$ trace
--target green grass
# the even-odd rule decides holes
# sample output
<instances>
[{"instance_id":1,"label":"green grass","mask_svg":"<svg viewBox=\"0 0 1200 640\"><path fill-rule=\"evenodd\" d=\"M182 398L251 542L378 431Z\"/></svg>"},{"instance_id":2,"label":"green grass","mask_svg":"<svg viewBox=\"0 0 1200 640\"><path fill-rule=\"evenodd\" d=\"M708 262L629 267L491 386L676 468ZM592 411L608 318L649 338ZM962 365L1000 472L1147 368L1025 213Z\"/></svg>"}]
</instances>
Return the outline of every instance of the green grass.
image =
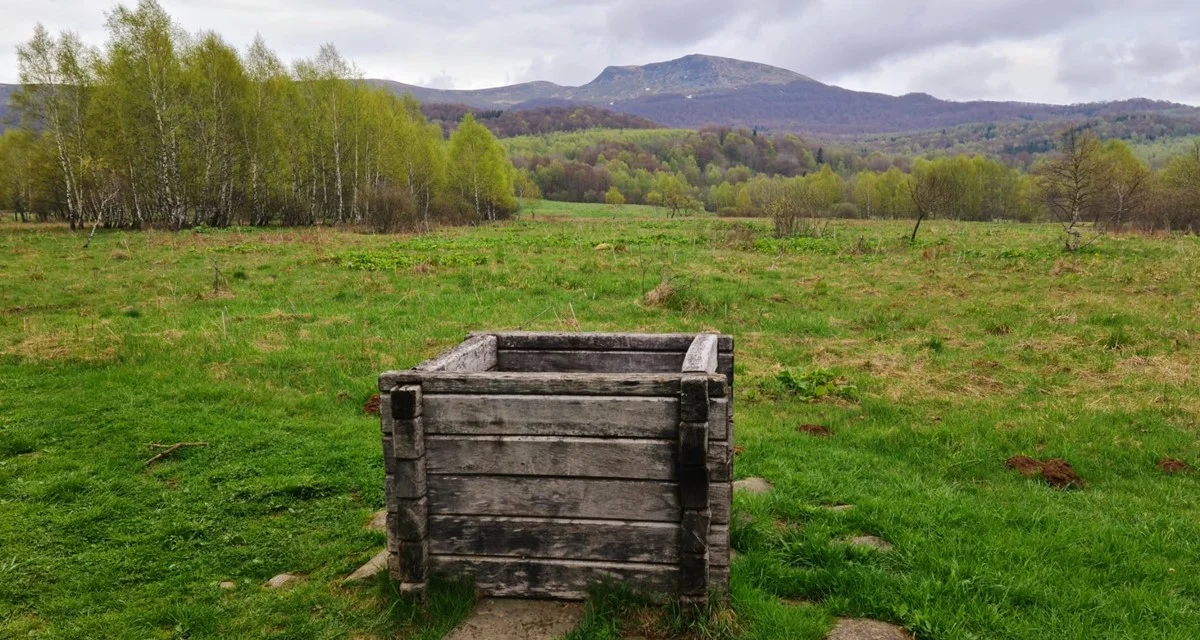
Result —
<instances>
[{"instance_id":1,"label":"green grass","mask_svg":"<svg viewBox=\"0 0 1200 640\"><path fill-rule=\"evenodd\" d=\"M427 607L404 601L386 581L353 587L339 581L385 543L362 526L383 503L379 422L361 411L381 370L410 366L479 329L671 331L723 330L737 337L737 477L764 476L776 486L768 496L735 495L731 606L691 629L678 611L659 612L624 594L601 594L575 638L614 638L625 631L721 638L821 638L837 616L868 616L903 624L923 639L1200 638L1200 478L1156 470L1161 455L1200 464L1200 239L1109 237L1080 256L1063 256L1055 227L932 222L915 248L900 240L906 224L836 222L825 238L773 241L766 224L702 219L667 220L647 209L546 203L531 220L417 236L382 236L318 230L100 233L87 251L80 236L57 226L0 226L0 637L87 638L294 638L439 637L470 608L470 586L439 583ZM1008 471L1003 461L1013 454L1068 458L1088 486L1062 492ZM896 545L887 554L851 550L838 541L855 534L877 534ZM205 441L147 469L150 443ZM659 306L640 301L665 275L678 292ZM281 571L305 576L298 585L271 591L259 585ZM833 437L817 438L794 431L801 422L827 425ZM822 509L834 502L857 505L851 512ZM224 275L214 294L212 259Z\"/></svg>"}]
</instances>

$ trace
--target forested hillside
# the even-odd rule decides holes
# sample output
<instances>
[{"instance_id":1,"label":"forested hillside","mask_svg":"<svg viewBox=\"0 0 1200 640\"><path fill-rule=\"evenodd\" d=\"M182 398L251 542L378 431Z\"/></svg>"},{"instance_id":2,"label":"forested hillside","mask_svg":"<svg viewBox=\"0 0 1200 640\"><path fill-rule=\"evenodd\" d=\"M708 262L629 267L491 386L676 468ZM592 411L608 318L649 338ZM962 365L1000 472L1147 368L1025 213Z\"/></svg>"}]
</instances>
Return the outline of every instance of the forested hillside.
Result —
<instances>
[{"instance_id":1,"label":"forested hillside","mask_svg":"<svg viewBox=\"0 0 1200 640\"><path fill-rule=\"evenodd\" d=\"M428 103L421 106L422 113L432 122L439 124L448 136L467 114L471 114L497 136L503 138L526 135L536 135L564 131L577 131L591 129L645 129L662 128L657 123L640 117L585 105L551 106L517 111L487 110L473 108L466 105Z\"/></svg>"},{"instance_id":2,"label":"forested hillside","mask_svg":"<svg viewBox=\"0 0 1200 640\"><path fill-rule=\"evenodd\" d=\"M62 219L72 224L111 227L264 225L369 224L379 229L503 217L515 210L511 165L492 134L468 115L447 142L440 127L426 121L417 102L368 85L332 45L323 45L314 57L286 65L259 39L240 53L213 31L188 35L154 0L142 0L135 9L120 6L107 15L108 40L100 50L68 32L55 37L40 26L18 52L23 88L12 97L23 127L6 131L0 142L0 206L23 218Z\"/></svg>"}]
</instances>

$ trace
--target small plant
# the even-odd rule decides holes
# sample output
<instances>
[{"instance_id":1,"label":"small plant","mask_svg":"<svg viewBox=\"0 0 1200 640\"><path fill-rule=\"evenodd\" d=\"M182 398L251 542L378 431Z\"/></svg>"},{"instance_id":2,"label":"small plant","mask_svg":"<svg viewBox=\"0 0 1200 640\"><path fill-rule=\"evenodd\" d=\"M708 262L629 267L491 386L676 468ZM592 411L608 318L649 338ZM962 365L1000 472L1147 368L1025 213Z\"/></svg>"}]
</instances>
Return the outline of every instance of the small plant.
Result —
<instances>
[{"instance_id":1,"label":"small plant","mask_svg":"<svg viewBox=\"0 0 1200 640\"><path fill-rule=\"evenodd\" d=\"M935 336L924 341L923 346L933 352L940 353L944 350L944 341L939 337Z\"/></svg>"},{"instance_id":2,"label":"small plant","mask_svg":"<svg viewBox=\"0 0 1200 640\"><path fill-rule=\"evenodd\" d=\"M807 402L817 402L826 398L839 398L845 400L854 401L858 399L858 389L853 383L822 368L816 368L811 370L798 373L790 369L784 369L776 374L776 380L788 394L799 398Z\"/></svg>"}]
</instances>

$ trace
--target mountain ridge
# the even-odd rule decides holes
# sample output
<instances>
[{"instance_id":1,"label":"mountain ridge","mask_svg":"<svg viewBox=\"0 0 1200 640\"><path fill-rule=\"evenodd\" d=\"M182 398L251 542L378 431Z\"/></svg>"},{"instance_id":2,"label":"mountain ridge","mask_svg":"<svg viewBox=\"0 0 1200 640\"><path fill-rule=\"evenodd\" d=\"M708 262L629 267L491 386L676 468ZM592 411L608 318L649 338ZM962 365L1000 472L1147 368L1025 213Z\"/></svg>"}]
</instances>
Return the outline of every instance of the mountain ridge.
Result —
<instances>
[{"instance_id":1,"label":"mountain ridge","mask_svg":"<svg viewBox=\"0 0 1200 640\"><path fill-rule=\"evenodd\" d=\"M823 83L793 71L760 63L697 54L643 65L608 66L589 83L573 88L544 81L473 90L438 90L388 81L372 81L399 94L411 93L422 102L444 104L458 103L479 109L525 109L587 104L642 117L673 127L696 128L707 125L752 127L811 134L846 135L901 133L971 124L1019 122L1069 121L1092 117L1155 113L1197 120L1196 131L1200 133L1200 108L1178 103L1142 98L1066 105L996 100L949 101L920 91L897 96L875 92L856 91Z\"/></svg>"}]
</instances>

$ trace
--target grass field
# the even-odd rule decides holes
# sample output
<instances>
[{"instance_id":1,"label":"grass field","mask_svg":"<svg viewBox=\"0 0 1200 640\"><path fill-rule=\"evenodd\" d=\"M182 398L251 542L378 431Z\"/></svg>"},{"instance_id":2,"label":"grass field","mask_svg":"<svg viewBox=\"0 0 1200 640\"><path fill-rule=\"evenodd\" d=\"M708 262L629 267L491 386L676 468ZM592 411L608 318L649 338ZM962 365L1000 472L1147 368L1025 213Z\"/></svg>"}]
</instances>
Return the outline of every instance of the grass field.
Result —
<instances>
[{"instance_id":1,"label":"grass field","mask_svg":"<svg viewBox=\"0 0 1200 640\"><path fill-rule=\"evenodd\" d=\"M988 639L1200 638L1200 476L1162 473L1155 465L1164 455L1200 465L1200 239L1108 237L1080 256L1063 256L1055 227L931 222L915 247L901 241L906 223L836 221L825 238L775 242L764 223L654 218L648 209L544 204L533 219L419 236L379 236L324 229L100 233L89 250L64 227L0 224L0 638L438 638L471 608L471 587L439 583L426 607L400 599L386 580L352 588L339 582L385 543L363 525L384 502L378 419L362 412L381 370L411 366L478 329L725 331L738 339L736 477L761 476L776 484L770 495L736 495L731 607L690 632L693 636L819 639L839 616L866 616L902 624L923 640ZM672 637L682 623L623 596L597 598L577 638ZM1067 458L1087 486L1058 490L1004 468L1007 457ZM150 443L205 441L147 469ZM895 545L888 553L848 548L841 540L857 534L876 534ZM642 296L666 275L677 292L659 305L646 305ZM260 586L281 571L299 573L303 581L275 591ZM826 425L828 439L796 431L803 422ZM821 508L838 502L857 506L846 512ZM800 384L780 383L782 369ZM223 274L215 293L213 263Z\"/></svg>"}]
</instances>

